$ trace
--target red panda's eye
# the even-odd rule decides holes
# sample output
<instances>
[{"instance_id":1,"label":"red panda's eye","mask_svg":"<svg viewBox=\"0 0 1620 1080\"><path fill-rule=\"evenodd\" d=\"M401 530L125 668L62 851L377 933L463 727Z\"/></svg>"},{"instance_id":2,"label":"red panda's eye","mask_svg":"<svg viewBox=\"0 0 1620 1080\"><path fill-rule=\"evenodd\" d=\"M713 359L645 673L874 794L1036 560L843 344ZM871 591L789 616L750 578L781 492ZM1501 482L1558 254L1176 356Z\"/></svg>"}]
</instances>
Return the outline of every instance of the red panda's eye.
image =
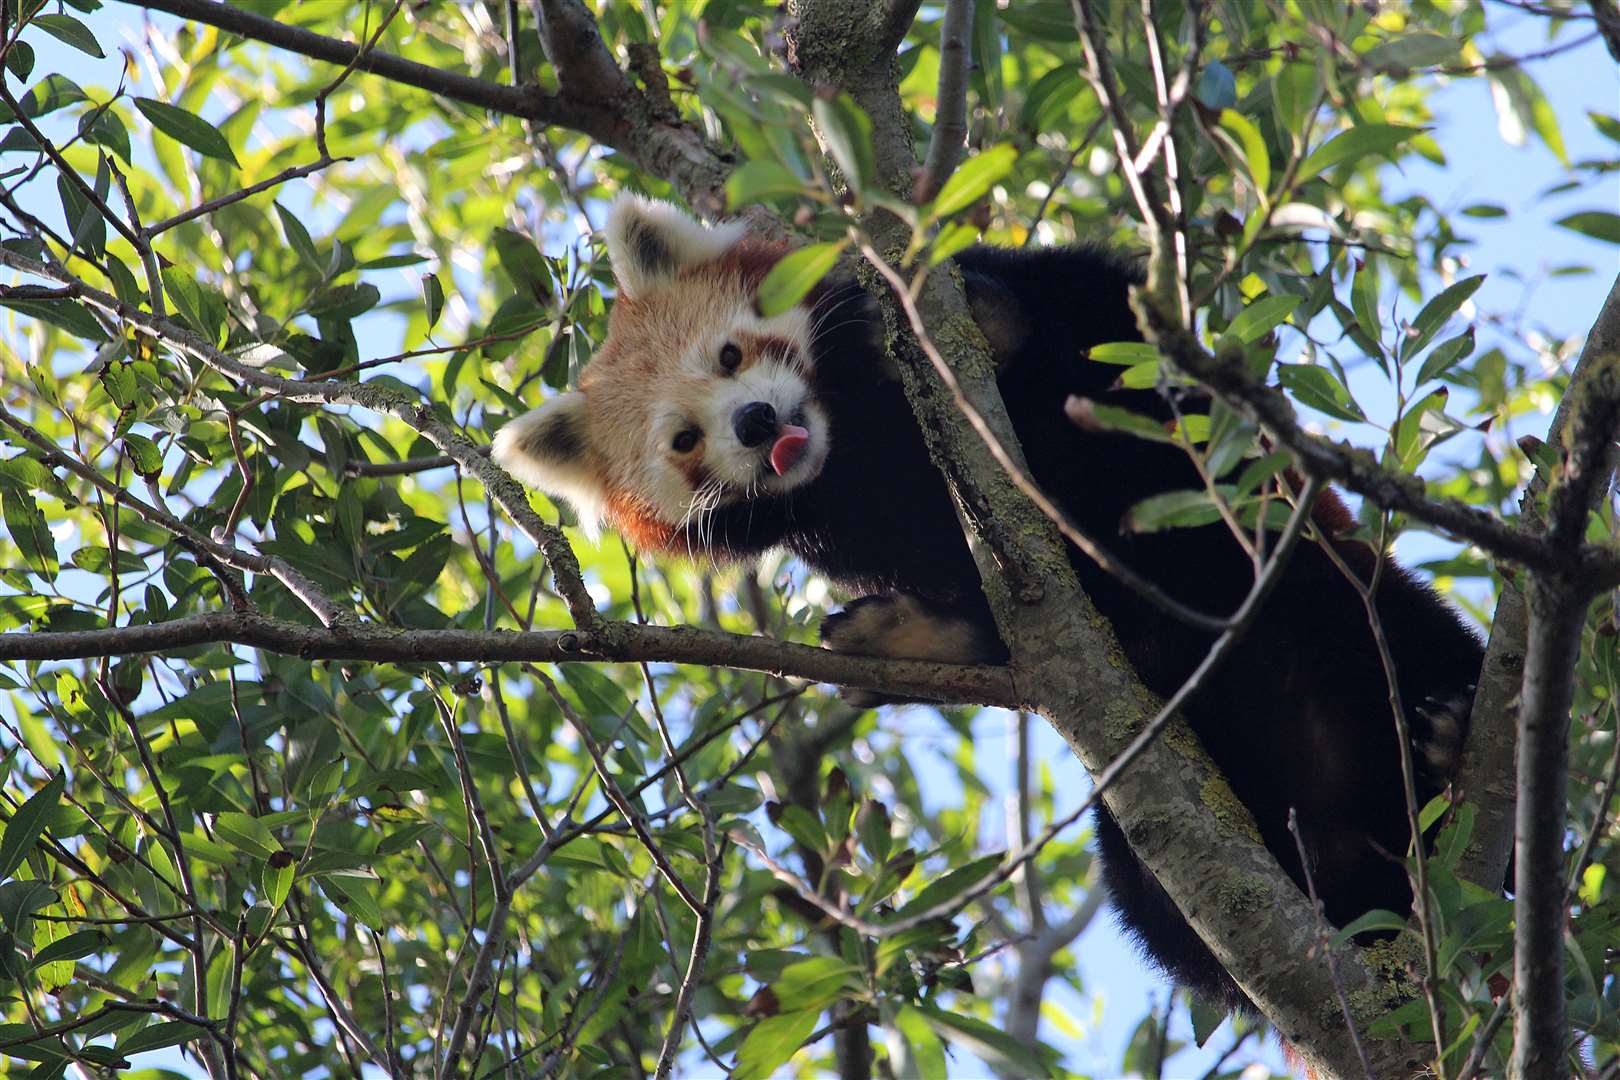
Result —
<instances>
[{"instance_id":1,"label":"red panda's eye","mask_svg":"<svg viewBox=\"0 0 1620 1080\"><path fill-rule=\"evenodd\" d=\"M678 433L673 439L672 448L677 453L688 453L697 445L702 433L696 429L687 429Z\"/></svg>"},{"instance_id":2,"label":"red panda's eye","mask_svg":"<svg viewBox=\"0 0 1620 1080\"><path fill-rule=\"evenodd\" d=\"M740 348L734 343L728 342L720 349L719 358L721 367L728 372L735 372L741 364L743 358Z\"/></svg>"}]
</instances>

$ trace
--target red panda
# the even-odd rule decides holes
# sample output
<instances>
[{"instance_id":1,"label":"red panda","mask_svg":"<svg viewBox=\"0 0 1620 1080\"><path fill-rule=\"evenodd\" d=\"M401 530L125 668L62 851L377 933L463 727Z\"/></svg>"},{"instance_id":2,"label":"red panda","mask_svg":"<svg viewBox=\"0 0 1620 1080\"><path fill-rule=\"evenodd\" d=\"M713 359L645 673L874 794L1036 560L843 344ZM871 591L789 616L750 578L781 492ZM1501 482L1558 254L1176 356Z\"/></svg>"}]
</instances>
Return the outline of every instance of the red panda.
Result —
<instances>
[{"instance_id":1,"label":"red panda","mask_svg":"<svg viewBox=\"0 0 1620 1080\"><path fill-rule=\"evenodd\" d=\"M555 396L496 432L494 458L521 481L571 503L589 530L604 521L647 550L734 561L782 548L858 598L823 622L823 643L834 649L968 663L1006 660L951 499L881 345L871 298L853 281L825 282L789 313L763 318L754 303L760 283L783 251L732 224L707 229L668 204L627 196L612 207L606 234L618 291L605 340L573 391ZM1302 889L1305 875L1286 818L1293 807L1325 915L1340 927L1374 907L1407 912L1412 898L1401 857L1409 835L1387 684L1359 596L1319 546L1301 543L1253 628L1184 713L1252 815L1269 850ZM1121 531L1128 510L1148 495L1202 485L1180 448L1071 424L1063 403L1076 394L1167 421L1174 411L1161 391L1118 388L1117 369L1088 360L1087 350L1104 342L1140 340L1126 298L1138 272L1113 253L1081 247L1017 251L978 247L955 256L977 318L997 352L1000 390L1035 480L1114 554L1191 608L1232 612L1252 585L1252 563L1222 524L1142 533ZM1455 770L1482 651L1476 635L1428 588L1390 560L1377 596L1414 742L1420 801L1443 790ZM1132 851L1117 822L1099 805L1095 824L1105 879L1123 926L1171 979L1230 1009L1248 1002ZM1071 548L1071 564L1147 687L1168 697L1205 655L1213 636L1173 620ZM1338 556L1366 580L1381 557L1363 542L1335 540ZM1343 503L1329 494L1315 508L1315 521L1331 536L1352 525Z\"/></svg>"}]
</instances>

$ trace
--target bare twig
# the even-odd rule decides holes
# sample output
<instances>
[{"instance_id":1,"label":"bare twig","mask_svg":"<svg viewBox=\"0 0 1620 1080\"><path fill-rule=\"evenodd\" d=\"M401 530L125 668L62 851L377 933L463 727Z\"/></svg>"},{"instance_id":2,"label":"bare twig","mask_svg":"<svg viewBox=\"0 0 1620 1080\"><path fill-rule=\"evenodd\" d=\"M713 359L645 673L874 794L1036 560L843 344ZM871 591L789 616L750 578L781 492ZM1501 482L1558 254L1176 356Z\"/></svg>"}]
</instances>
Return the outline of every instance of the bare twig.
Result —
<instances>
[{"instance_id":1,"label":"bare twig","mask_svg":"<svg viewBox=\"0 0 1620 1080\"><path fill-rule=\"evenodd\" d=\"M1325 954L1346 1030L1353 1042L1367 1080L1376 1080L1371 1063L1364 1047L1341 979L1337 954L1331 946L1331 936L1322 918L1322 906L1316 890L1311 869L1311 860L1304 846L1294 807L1288 809L1287 827L1294 839L1316 921L1319 948Z\"/></svg>"}]
</instances>

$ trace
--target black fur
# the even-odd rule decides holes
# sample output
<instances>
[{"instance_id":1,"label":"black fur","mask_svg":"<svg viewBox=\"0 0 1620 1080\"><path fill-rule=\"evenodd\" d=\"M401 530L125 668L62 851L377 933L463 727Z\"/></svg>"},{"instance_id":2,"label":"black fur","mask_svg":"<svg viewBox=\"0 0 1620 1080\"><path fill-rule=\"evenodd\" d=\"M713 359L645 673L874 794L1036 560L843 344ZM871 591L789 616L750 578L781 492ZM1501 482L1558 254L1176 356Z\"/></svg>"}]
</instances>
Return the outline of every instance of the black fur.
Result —
<instances>
[{"instance_id":1,"label":"black fur","mask_svg":"<svg viewBox=\"0 0 1620 1080\"><path fill-rule=\"evenodd\" d=\"M1409 838L1386 682L1359 597L1316 544L1301 543L1256 625L1185 711L1195 731L1253 814L1268 848L1301 887L1304 879L1286 818L1295 807L1327 917L1340 927L1373 907L1407 912L1411 895L1399 857ZM1169 406L1153 391L1110 390L1121 369L1085 360L1085 349L1103 342L1139 340L1125 297L1135 271L1108 253L1082 249L1016 251L976 248L957 257L974 293L1017 302L999 337L1002 393L1035 479L1088 531L1182 602L1210 614L1233 612L1251 586L1251 567L1222 525L1122 536L1118 526L1127 509L1151 493L1199 486L1185 455L1175 447L1075 427L1063 413L1064 399L1075 393L1165 419ZM852 593L905 591L941 611L989 625L989 613L947 489L932 463L900 386L888 377L866 305L853 301L847 284L816 301L831 317L813 344L814 388L829 414L831 453L819 477L786 498L762 499L720 510L709 549L744 557L781 545ZM1481 658L1479 640L1428 587L1391 562L1385 568L1377 600L1418 752L1420 801L1434 796L1450 778ZM1096 824L1104 875L1125 927L1174 980L1230 1008L1247 1002L1135 856L1114 820L1099 807ZM1137 673L1159 695L1171 694L1204 656L1213 637L1168 618L1071 549L1071 560L1085 590L1111 622ZM1376 563L1369 547L1345 540L1338 551L1365 578ZM1004 659L999 643L983 659Z\"/></svg>"}]
</instances>

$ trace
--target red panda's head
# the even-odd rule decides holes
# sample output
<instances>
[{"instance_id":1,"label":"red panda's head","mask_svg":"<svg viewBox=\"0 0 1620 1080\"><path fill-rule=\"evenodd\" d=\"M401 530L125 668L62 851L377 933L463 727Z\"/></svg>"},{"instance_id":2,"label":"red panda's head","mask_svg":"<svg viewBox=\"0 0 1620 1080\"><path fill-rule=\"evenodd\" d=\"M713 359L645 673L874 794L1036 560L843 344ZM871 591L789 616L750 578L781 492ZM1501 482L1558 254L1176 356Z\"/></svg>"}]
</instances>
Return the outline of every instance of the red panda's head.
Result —
<instances>
[{"instance_id":1,"label":"red panda's head","mask_svg":"<svg viewBox=\"0 0 1620 1080\"><path fill-rule=\"evenodd\" d=\"M494 437L493 457L520 481L572 503L587 530L605 520L644 547L674 547L681 532L717 508L764 494L785 494L819 475L830 443L825 414L810 383L812 317L806 305L767 319L756 312L756 289L782 249L749 239L738 222L707 229L667 203L625 195L610 210L607 226L609 255L619 288L604 341L573 391L561 394L504 426Z\"/></svg>"}]
</instances>

